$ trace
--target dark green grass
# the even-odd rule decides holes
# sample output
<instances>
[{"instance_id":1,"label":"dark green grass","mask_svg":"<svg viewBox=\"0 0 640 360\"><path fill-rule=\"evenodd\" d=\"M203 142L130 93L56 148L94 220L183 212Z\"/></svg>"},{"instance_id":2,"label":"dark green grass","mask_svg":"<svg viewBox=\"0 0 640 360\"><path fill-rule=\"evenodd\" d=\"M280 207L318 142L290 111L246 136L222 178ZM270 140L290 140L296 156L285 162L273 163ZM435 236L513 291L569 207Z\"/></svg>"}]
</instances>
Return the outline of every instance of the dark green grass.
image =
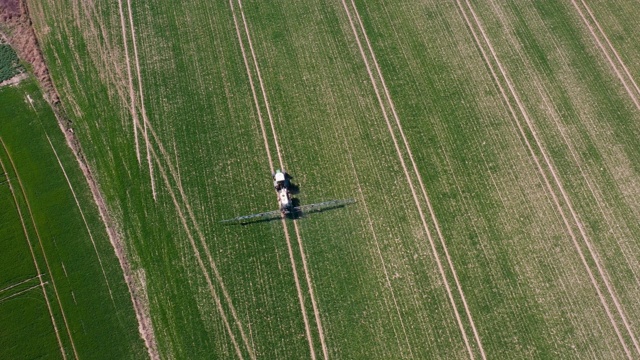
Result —
<instances>
[{"instance_id":1,"label":"dark green grass","mask_svg":"<svg viewBox=\"0 0 640 360\"><path fill-rule=\"evenodd\" d=\"M0 289L6 289L0 293L0 357L9 359L28 358L37 358L47 355L52 358L61 357L48 310L44 301L44 296L40 287L29 290L32 286L39 285L39 280L34 278L37 274L15 205L8 184L4 183L0 188L0 217L1 221L0 228L0 275ZM5 157L0 157L1 161L6 162ZM0 92L0 99L4 98ZM0 181L5 180L4 175ZM23 290L28 292L20 294Z\"/></svg>"},{"instance_id":2,"label":"dark green grass","mask_svg":"<svg viewBox=\"0 0 640 360\"><path fill-rule=\"evenodd\" d=\"M0 304L0 347L1 345L0 355L7 359L30 359L37 358L58 359L62 358L51 321L41 289L39 287Z\"/></svg>"},{"instance_id":3,"label":"dark green grass","mask_svg":"<svg viewBox=\"0 0 640 360\"><path fill-rule=\"evenodd\" d=\"M17 87L5 88L0 91L0 100L7 111L3 111L0 123L0 133L7 147L9 157L2 149L2 158L6 166L11 167L9 155L15 164L17 174L10 169L11 180L28 229L30 240L45 281L49 282L46 287L67 355L73 354L53 287L54 281L79 356L102 357L138 357L144 354L128 292L117 261L100 220L84 179L61 133L52 110L43 99L33 80L27 80ZM47 140L48 134L71 181L95 241L114 299L110 299L106 283L86 227L59 164ZM15 315L7 314L6 328L20 329L18 338L23 340L8 348L17 351L30 348L28 330L37 338L53 331L50 321L47 328L40 328L41 334L34 330L29 324L15 323ZM4 239L10 247L24 248L23 254L9 262L19 265L31 257L25 248L25 240L23 236ZM44 352L52 356L59 354L57 343L48 341L55 346L45 348ZM40 239L50 267L47 269L37 234ZM35 110L28 104L27 95L31 97ZM38 305L45 306L41 291ZM24 196L18 182L18 174L24 188ZM37 229L36 233L29 211L29 206ZM37 318L49 319L44 313ZM33 291L27 296L33 296L39 292ZM12 227L17 226L13 218Z\"/></svg>"},{"instance_id":4,"label":"dark green grass","mask_svg":"<svg viewBox=\"0 0 640 360\"><path fill-rule=\"evenodd\" d=\"M33 263L20 221L14 203L8 184L5 183L0 186L0 201L3 205L0 211L0 245L3 250L0 254L0 270L3 275L0 282L0 289L11 285L36 275ZM4 174L0 179L4 180Z\"/></svg>"},{"instance_id":5,"label":"dark green grass","mask_svg":"<svg viewBox=\"0 0 640 360\"><path fill-rule=\"evenodd\" d=\"M0 43L0 82L7 80L11 78L24 70L20 64L19 59L16 54L14 50L7 44Z\"/></svg>"}]
</instances>

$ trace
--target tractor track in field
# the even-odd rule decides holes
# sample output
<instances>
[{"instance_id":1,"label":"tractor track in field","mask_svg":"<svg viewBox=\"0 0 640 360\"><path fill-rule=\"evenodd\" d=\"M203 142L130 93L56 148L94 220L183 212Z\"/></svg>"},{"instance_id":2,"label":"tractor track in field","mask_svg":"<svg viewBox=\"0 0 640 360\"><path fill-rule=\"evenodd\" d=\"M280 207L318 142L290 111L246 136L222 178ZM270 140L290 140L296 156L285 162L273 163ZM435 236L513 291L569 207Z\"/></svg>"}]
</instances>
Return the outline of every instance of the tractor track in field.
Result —
<instances>
[{"instance_id":1,"label":"tractor track in field","mask_svg":"<svg viewBox=\"0 0 640 360\"><path fill-rule=\"evenodd\" d=\"M184 214L172 188L168 178L160 161L154 150L151 147L150 152L158 167L158 169L176 209L180 220L184 228L199 266L204 276L217 308L222 318L225 327L232 342L234 348L239 358L244 359L242 352L231 327L226 314L222 306L221 300L210 277L192 234ZM251 353L250 347L248 350Z\"/></svg>"},{"instance_id":2,"label":"tractor track in field","mask_svg":"<svg viewBox=\"0 0 640 360\"><path fill-rule=\"evenodd\" d=\"M534 139L536 145L540 151L552 177L557 186L573 220L576 225L603 282L625 327L633 342L636 349L640 354L635 337L622 308L594 249L566 193L557 173L541 143L529 116L504 68L498 58L493 47L488 38L480 21L468 0L464 0L475 22L488 49L512 95L525 122ZM467 25L486 64L519 130L520 135L529 151L561 217L584 266L618 338L628 358L632 358L631 354L603 294L579 244L577 238L557 196L532 146L527 138L526 133L496 72L489 57L486 52L460 0L456 0L460 12Z\"/></svg>"},{"instance_id":3,"label":"tractor track in field","mask_svg":"<svg viewBox=\"0 0 640 360\"><path fill-rule=\"evenodd\" d=\"M45 285L49 283L48 282L44 282L44 283L32 286L28 288L2 298L0 298L0 303L16 297L28 292L32 290Z\"/></svg>"},{"instance_id":4,"label":"tractor track in field","mask_svg":"<svg viewBox=\"0 0 640 360\"><path fill-rule=\"evenodd\" d=\"M138 129L139 121L135 107L135 94L133 84L130 60L127 40L125 20L123 10L122 1L120 0L118 3L124 50L128 82L129 93L130 97L130 111L132 115L133 127L135 146L136 155L139 165L141 162L138 137Z\"/></svg>"},{"instance_id":5,"label":"tractor track in field","mask_svg":"<svg viewBox=\"0 0 640 360\"><path fill-rule=\"evenodd\" d=\"M353 17L345 0L341 0L346 13L360 53L373 87L398 156L427 236L435 260L449 300L453 309L456 320L470 358L474 359L474 354L465 330L460 313L455 302L449 281L446 276L445 271L435 246L435 242L430 231L416 191L396 137L393 131L387 110L371 68L354 22ZM458 278L450 257L431 204L404 133L383 76L378 64L372 47L355 4L352 0L351 3L366 43L384 92L387 101L397 125L415 173L420 185L423 197L426 202L442 246L445 252L445 256L453 276L459 295L462 299L466 314L473 332L474 337L483 359L487 359Z\"/></svg>"},{"instance_id":6,"label":"tractor track in field","mask_svg":"<svg viewBox=\"0 0 640 360\"><path fill-rule=\"evenodd\" d=\"M94 239L90 229L75 192L73 188L61 161L56 151L47 134L45 132L45 135L56 158L65 178L77 206L91 242L103 275L103 277L107 286L111 300L115 308L116 307L115 302L113 296L111 287L107 278L105 270Z\"/></svg>"},{"instance_id":7,"label":"tractor track in field","mask_svg":"<svg viewBox=\"0 0 640 360\"><path fill-rule=\"evenodd\" d=\"M149 122L146 111L142 81L142 77L140 68L135 29L131 7L131 0L127 0L127 3L129 22L133 47L134 59L136 69L138 84L138 92L140 103L140 109L143 121L142 132L145 143L148 166L152 193L155 202L157 198L153 167L153 162L151 158L151 145L149 141L147 129ZM124 36L123 41L126 47L127 40ZM122 7L121 2L124 0L118 0L119 6ZM129 77L129 83L132 85L131 77ZM133 110L132 116L136 116L135 113ZM131 108L135 110L133 103ZM130 86L130 93L132 91ZM124 34L124 28L123 30L123 36Z\"/></svg>"},{"instance_id":8,"label":"tractor track in field","mask_svg":"<svg viewBox=\"0 0 640 360\"><path fill-rule=\"evenodd\" d=\"M593 12L584 0L581 0L581 2L606 43L618 62L618 64L623 70L634 88L638 94L634 94L632 90L611 57L608 50L604 46L591 25L580 8L576 0L571 0L573 5L593 38L607 61L620 81L638 110L640 110L640 102L637 97L640 93L640 89L626 66L619 55L617 51L610 41L608 37L593 14ZM637 349L640 353L640 348Z\"/></svg>"},{"instance_id":9,"label":"tractor track in field","mask_svg":"<svg viewBox=\"0 0 640 360\"><path fill-rule=\"evenodd\" d=\"M329 354L318 306L313 287L313 283L308 266L298 225L296 220L292 220L302 261L305 278L311 302L321 347L324 359L329 359ZM255 52L253 46L249 29L242 7L242 0L237 0L240 13L245 33L250 50L251 56L267 113L275 145L279 163L281 168L285 168L279 143L267 95ZM230 6L238 40L249 80L253 98L256 108L271 172L273 173L274 169L274 163L272 159L268 140L255 86L252 75L246 50L244 46L238 22L235 8L233 4L234 0L230 0ZM311 330L304 302L304 297L298 276L290 238L288 231L286 222L283 217L282 222L288 249L300 305L305 326L305 330L309 345L311 358L316 359Z\"/></svg>"},{"instance_id":10,"label":"tractor track in field","mask_svg":"<svg viewBox=\"0 0 640 360\"><path fill-rule=\"evenodd\" d=\"M411 358L415 358L413 351L402 316L395 294L387 268L378 240L373 224L373 221L370 215L369 209L366 202L362 188L353 159L351 149L350 151L346 137L343 132L342 135L347 151L350 164L353 171L355 183L357 184L360 202L364 208L367 219L368 226L372 236L376 249L376 253L382 266L386 285L389 289L393 302L403 333L405 342Z\"/></svg>"},{"instance_id":11,"label":"tractor track in field","mask_svg":"<svg viewBox=\"0 0 640 360\"><path fill-rule=\"evenodd\" d=\"M78 140L73 133L66 128L67 122L63 116L57 111L55 107L52 107L58 123L59 128L64 135L67 145L71 150L76 160L89 187L91 194L99 212L100 218L105 227L110 242L117 258L125 280L138 324L138 330L141 338L144 342L150 359L156 360L160 358L158 347L149 311L149 303L144 301L145 295L145 289L138 286L135 281L135 276L126 247L115 224L112 220L105 200L83 154L82 149Z\"/></svg>"},{"instance_id":12,"label":"tractor track in field","mask_svg":"<svg viewBox=\"0 0 640 360\"><path fill-rule=\"evenodd\" d=\"M195 215L188 201L178 176L178 172L171 162L169 156L154 130L151 124L147 124L148 130L160 151L161 156L160 158L151 147L152 156L158 163L159 170L162 176L166 178L166 173L159 162L159 159L162 157L166 163L170 174L176 184L181 199L186 209L187 214L193 225L197 235L203 248L210 266L214 273L216 280L222 291L225 300L230 309L233 318L240 332L244 343L250 355L250 358L255 359L256 357L249 344L249 342L232 301L220 274L217 265L213 259L204 235L196 221ZM174 201L174 206L178 209L180 204ZM166 183L167 187L171 184Z\"/></svg>"},{"instance_id":13,"label":"tractor track in field","mask_svg":"<svg viewBox=\"0 0 640 360\"><path fill-rule=\"evenodd\" d=\"M560 124L560 116L552 101L543 86L536 81L535 84L546 107L551 118L558 129L561 136L582 176L597 206L599 211L606 223L610 233L614 234L616 225L611 222L611 216L615 219L615 215L608 215L604 208L608 206L606 202L602 197L604 195L598 195L596 190L599 188L590 181L585 170L581 164L579 158L578 150L576 150L565 130L563 130ZM640 277L629 260L628 254L621 249L624 259L633 275L636 285L640 286Z\"/></svg>"},{"instance_id":14,"label":"tractor track in field","mask_svg":"<svg viewBox=\"0 0 640 360\"><path fill-rule=\"evenodd\" d=\"M23 215L16 197L16 194L2 159L0 157L0 165L3 171L6 175L8 185L14 201L28 245L37 274L42 274L30 240ZM51 305L51 303L46 292L41 275L37 277L40 279L40 284L54 329L63 359L67 358L62 341L60 336L60 332L57 326ZM11 163L13 169L23 194L25 202L28 204L19 176L2 138L0 138L0 142ZM58 302L73 349L75 357L77 360L78 357L66 320L65 316L58 297ZM49 276L55 289L54 280L47 262L47 270L49 271ZM43 256L46 261L46 256L43 249ZM37 229L34 222L33 225L37 233ZM56 296L59 296L55 290ZM32 217L32 222L34 221Z\"/></svg>"},{"instance_id":15,"label":"tractor track in field","mask_svg":"<svg viewBox=\"0 0 640 360\"><path fill-rule=\"evenodd\" d=\"M188 201L175 170L165 149L146 116L146 110L143 96L141 75L135 38L135 33L130 0L127 0L129 19L129 24L133 38L134 52L140 99L140 110L142 114L142 124L138 121L135 103L135 93L127 48L124 14L122 10L122 0L118 0L127 67L128 83L132 103L130 109L134 122L134 128L142 133L146 147L151 179L153 197L156 201L156 191L154 183L152 160L156 161L160 174L164 181L174 205L178 213L183 226L191 243L194 254L202 271L213 297L239 358L243 358L242 352L236 340L219 297L205 266L181 207L180 203L172 190L171 185L160 160L161 157L167 165L172 178L176 182L180 197L186 209L188 217L195 229L210 266L214 273L217 282L221 289L234 321L240 332L244 344L251 359L255 360L256 356L248 341L239 318L221 276L208 248L204 235L197 224L195 216ZM162 156L158 156L151 146L149 134L150 133L159 149ZM139 162L139 154L137 153Z\"/></svg>"},{"instance_id":16,"label":"tractor track in field","mask_svg":"<svg viewBox=\"0 0 640 360\"><path fill-rule=\"evenodd\" d=\"M31 281L40 277L45 274L41 274L19 282L8 286L4 288L0 289L0 293L7 291L13 288Z\"/></svg>"}]
</instances>

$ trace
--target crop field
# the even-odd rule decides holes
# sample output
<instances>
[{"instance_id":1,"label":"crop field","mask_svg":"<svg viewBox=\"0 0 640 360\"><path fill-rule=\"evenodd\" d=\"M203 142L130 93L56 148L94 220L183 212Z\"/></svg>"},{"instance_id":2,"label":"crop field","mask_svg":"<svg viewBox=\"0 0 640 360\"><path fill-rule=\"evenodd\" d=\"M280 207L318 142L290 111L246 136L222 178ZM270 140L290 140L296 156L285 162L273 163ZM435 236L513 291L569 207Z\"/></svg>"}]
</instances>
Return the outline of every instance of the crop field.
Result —
<instances>
[{"instance_id":1,"label":"crop field","mask_svg":"<svg viewBox=\"0 0 640 360\"><path fill-rule=\"evenodd\" d=\"M640 62L640 46L633 36L640 6L622 1L607 2L413 1L196 1L104 2L28 0L32 19L64 108L97 183L114 231L109 233L131 293L135 309L120 318L140 321L139 334L150 358L328 359L535 358L640 358L640 146ZM301 205L352 197L358 203L302 217L237 226L221 225L221 220L277 208L269 175L279 167L292 175ZM88 192L79 204L94 200Z\"/></svg>"},{"instance_id":2,"label":"crop field","mask_svg":"<svg viewBox=\"0 0 640 360\"><path fill-rule=\"evenodd\" d=\"M76 161L66 144L51 108L44 100L33 78L29 78L18 85L0 88L0 101L3 111L0 117L0 242L0 359L37 358L118 357L139 358L144 354L144 345L137 335L135 316L121 270Z\"/></svg>"}]
</instances>

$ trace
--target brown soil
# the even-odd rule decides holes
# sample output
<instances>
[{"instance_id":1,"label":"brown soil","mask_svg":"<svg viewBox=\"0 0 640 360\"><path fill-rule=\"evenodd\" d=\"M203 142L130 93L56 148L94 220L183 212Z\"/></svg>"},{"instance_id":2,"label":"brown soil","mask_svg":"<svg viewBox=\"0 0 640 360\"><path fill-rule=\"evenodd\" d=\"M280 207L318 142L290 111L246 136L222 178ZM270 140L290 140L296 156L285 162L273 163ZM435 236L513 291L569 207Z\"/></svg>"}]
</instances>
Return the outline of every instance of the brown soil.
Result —
<instances>
[{"instance_id":1,"label":"brown soil","mask_svg":"<svg viewBox=\"0 0 640 360\"><path fill-rule=\"evenodd\" d=\"M15 17L20 15L20 0L0 0L0 19L5 22L5 18L10 18Z\"/></svg>"},{"instance_id":2,"label":"brown soil","mask_svg":"<svg viewBox=\"0 0 640 360\"><path fill-rule=\"evenodd\" d=\"M11 45L15 49L18 56L24 61L28 62L32 66L34 74L41 85L47 99L54 103L59 103L59 97L53 85L35 34L32 27L26 2L26 0L0 0L0 36Z\"/></svg>"}]
</instances>

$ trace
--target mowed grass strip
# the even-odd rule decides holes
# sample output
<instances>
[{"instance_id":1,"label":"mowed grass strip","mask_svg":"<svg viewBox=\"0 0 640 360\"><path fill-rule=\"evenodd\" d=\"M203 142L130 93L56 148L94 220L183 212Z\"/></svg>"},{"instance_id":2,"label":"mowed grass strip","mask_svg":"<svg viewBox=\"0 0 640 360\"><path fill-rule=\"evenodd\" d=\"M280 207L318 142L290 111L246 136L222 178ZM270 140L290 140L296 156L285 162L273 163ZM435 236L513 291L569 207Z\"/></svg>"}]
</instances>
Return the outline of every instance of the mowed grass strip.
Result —
<instances>
[{"instance_id":1,"label":"mowed grass strip","mask_svg":"<svg viewBox=\"0 0 640 360\"><path fill-rule=\"evenodd\" d=\"M71 339L79 356L111 353L134 358L141 356L142 344L139 338L130 300L118 264L80 172L58 126L54 114L42 97L34 80L29 79L16 87L2 89L0 96L8 111L3 114L0 131L3 142L3 162L11 164L12 172L11 177L37 261L40 267L53 314L67 356L74 357ZM34 337L46 339L52 332L51 316L42 316L49 321L49 328L38 334L35 324L20 322L9 324L7 328L30 329ZM59 164L62 163L75 189L87 220L85 224ZM13 308L9 318L16 320L16 302L20 302L23 296L7 301L8 309ZM11 350L30 348L29 336L24 336ZM61 351L57 346L44 350L53 356ZM97 241L95 248L89 239L88 225ZM23 315L33 316L31 308L27 304ZM24 236L10 246L23 246ZM28 292L24 297L33 299L37 292ZM52 145L57 148L60 163L52 150ZM36 304L44 305L41 292ZM111 334L108 341L104 341L105 333ZM100 254L102 265L97 259L96 250ZM44 253L49 263L46 267ZM57 291L52 288L55 280Z\"/></svg>"}]
</instances>

